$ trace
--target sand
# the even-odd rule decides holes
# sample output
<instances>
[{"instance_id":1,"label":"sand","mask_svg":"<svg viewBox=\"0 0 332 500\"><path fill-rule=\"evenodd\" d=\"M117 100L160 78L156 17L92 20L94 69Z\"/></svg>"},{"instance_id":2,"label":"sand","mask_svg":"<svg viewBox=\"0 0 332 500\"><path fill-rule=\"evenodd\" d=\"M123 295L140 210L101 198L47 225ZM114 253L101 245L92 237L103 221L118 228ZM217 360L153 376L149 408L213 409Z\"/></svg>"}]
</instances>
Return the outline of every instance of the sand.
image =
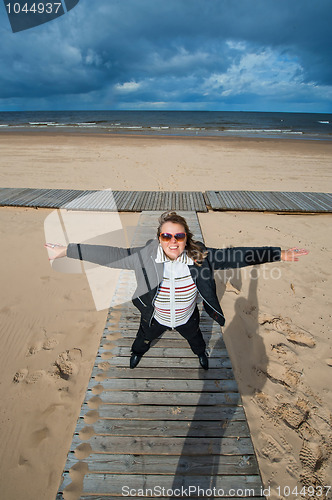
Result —
<instances>
[{"instance_id":1,"label":"sand","mask_svg":"<svg viewBox=\"0 0 332 500\"><path fill-rule=\"evenodd\" d=\"M116 136L104 135L35 133L15 134L6 132L0 136L1 152L0 175L0 187L11 187L93 189L136 190L211 190L215 189L232 190L326 191L332 187L331 159L332 155L332 141L317 141L229 138L197 138Z\"/></svg>"},{"instance_id":2,"label":"sand","mask_svg":"<svg viewBox=\"0 0 332 500\"><path fill-rule=\"evenodd\" d=\"M224 335L245 407L265 487L271 486L271 499L286 498L277 494L277 487L316 484L329 485L332 475L331 441L332 403L330 384L332 371L331 312L331 215L285 215L254 213L209 213L199 215L205 241L209 246L262 245L297 246L309 248L310 254L296 263L267 264L257 269L258 277L248 267L238 275L216 275L219 295L227 319ZM97 312L85 274L60 273L51 268L44 246L44 222L51 209L0 208L1 258L0 320L1 366L0 398L1 496L7 500L49 500L55 497L107 314L106 309ZM186 190L235 189L318 191L331 192L332 142L294 140L165 138L62 134L0 134L0 186L85 189ZM129 236L140 214L121 214L121 221Z\"/></svg>"}]
</instances>

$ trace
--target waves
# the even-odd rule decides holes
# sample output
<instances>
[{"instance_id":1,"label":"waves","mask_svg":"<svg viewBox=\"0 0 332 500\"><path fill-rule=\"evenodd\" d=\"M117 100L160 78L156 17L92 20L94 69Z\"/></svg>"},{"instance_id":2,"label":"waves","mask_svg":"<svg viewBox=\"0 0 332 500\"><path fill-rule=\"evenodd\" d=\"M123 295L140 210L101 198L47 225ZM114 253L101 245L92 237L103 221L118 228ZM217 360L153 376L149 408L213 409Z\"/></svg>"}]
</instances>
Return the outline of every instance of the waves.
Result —
<instances>
[{"instance_id":1,"label":"waves","mask_svg":"<svg viewBox=\"0 0 332 500\"><path fill-rule=\"evenodd\" d=\"M51 111L33 112L0 112L0 130L19 130L69 131L92 132L110 134L146 134L150 135L219 137L226 136L295 138L332 139L332 115L291 113L214 112L168 111Z\"/></svg>"}]
</instances>

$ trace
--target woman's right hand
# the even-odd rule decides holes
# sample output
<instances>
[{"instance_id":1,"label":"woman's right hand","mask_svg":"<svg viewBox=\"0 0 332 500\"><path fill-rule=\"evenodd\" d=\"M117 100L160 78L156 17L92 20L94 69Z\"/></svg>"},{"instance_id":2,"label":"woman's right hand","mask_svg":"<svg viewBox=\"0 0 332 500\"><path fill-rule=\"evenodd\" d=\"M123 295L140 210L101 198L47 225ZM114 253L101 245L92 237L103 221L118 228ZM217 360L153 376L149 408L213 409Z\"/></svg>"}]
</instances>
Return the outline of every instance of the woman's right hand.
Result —
<instances>
[{"instance_id":1,"label":"woman's right hand","mask_svg":"<svg viewBox=\"0 0 332 500\"><path fill-rule=\"evenodd\" d=\"M59 245L61 244L46 243L44 246L48 249L52 250L51 251L50 255L49 260L52 260L64 257L67 255L67 246Z\"/></svg>"}]
</instances>

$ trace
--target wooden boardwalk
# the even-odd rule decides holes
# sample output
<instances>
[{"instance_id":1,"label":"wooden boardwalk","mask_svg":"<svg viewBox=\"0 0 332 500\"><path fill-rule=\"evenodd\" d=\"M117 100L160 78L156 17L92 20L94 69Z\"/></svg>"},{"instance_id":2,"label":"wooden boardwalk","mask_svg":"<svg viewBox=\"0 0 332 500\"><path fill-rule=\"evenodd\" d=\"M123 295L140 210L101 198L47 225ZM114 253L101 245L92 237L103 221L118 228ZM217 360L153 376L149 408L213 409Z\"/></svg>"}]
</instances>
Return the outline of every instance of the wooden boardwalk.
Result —
<instances>
[{"instance_id":1,"label":"wooden boardwalk","mask_svg":"<svg viewBox=\"0 0 332 500\"><path fill-rule=\"evenodd\" d=\"M142 191L82 190L52 189L36 189L2 188L0 191L0 206L21 206L47 208L62 208L70 210L123 211L132 211L157 210L164 211L169 209L189 211L207 212L207 209L203 193L191 191Z\"/></svg>"},{"instance_id":2,"label":"wooden boardwalk","mask_svg":"<svg viewBox=\"0 0 332 500\"><path fill-rule=\"evenodd\" d=\"M85 190L53 189L9 188L0 188L0 206L19 206L47 208L61 208L71 210L109 211L129 212L177 210L186 211L206 212L210 209L215 210L258 211L267 211L287 213L332 213L332 193L297 192L259 191L208 191L204 192L192 191L139 191Z\"/></svg>"},{"instance_id":3,"label":"wooden boardwalk","mask_svg":"<svg viewBox=\"0 0 332 500\"><path fill-rule=\"evenodd\" d=\"M193 354L185 340L175 331L166 332L142 359L138 367L133 370L129 368L130 347L136 334L140 314L129 302L110 308L97 357L69 453L57 499L64 499L65 489L82 491L80 499L120 499L131 490L141 498L204 498L203 489L212 499L211 489L222 490L227 498L261 498L261 481L246 419L228 355L222 337L220 326L206 315L202 315L201 326L210 354L210 368L207 372L200 368L197 357ZM132 246L141 245L155 234L158 212L142 213ZM134 286L133 280L123 271L116 290L117 302ZM183 213L196 237L202 239L196 213Z\"/></svg>"},{"instance_id":4,"label":"wooden boardwalk","mask_svg":"<svg viewBox=\"0 0 332 500\"><path fill-rule=\"evenodd\" d=\"M228 210L251 211L291 212L304 212L317 213L332 212L332 193L300 192L257 191L206 191L206 196L209 204L213 210Z\"/></svg>"}]
</instances>

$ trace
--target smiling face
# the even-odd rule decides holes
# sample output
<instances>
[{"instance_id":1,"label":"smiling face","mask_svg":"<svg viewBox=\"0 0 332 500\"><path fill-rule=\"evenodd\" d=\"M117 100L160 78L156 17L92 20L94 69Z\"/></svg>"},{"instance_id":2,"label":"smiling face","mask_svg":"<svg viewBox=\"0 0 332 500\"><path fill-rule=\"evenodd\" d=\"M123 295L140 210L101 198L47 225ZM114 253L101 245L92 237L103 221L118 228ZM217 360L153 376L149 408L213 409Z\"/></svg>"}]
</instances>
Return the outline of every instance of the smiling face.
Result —
<instances>
[{"instance_id":1,"label":"smiling face","mask_svg":"<svg viewBox=\"0 0 332 500\"><path fill-rule=\"evenodd\" d=\"M177 241L174 235L170 240L166 241L162 241L161 237L159 237L159 241L164 252L169 259L174 260L178 258L182 254L185 249L186 244L187 240L187 236L183 241ZM169 233L173 235L177 233L184 233L185 231L184 227L182 224L170 222L165 222L162 226L160 232L163 233Z\"/></svg>"}]
</instances>

